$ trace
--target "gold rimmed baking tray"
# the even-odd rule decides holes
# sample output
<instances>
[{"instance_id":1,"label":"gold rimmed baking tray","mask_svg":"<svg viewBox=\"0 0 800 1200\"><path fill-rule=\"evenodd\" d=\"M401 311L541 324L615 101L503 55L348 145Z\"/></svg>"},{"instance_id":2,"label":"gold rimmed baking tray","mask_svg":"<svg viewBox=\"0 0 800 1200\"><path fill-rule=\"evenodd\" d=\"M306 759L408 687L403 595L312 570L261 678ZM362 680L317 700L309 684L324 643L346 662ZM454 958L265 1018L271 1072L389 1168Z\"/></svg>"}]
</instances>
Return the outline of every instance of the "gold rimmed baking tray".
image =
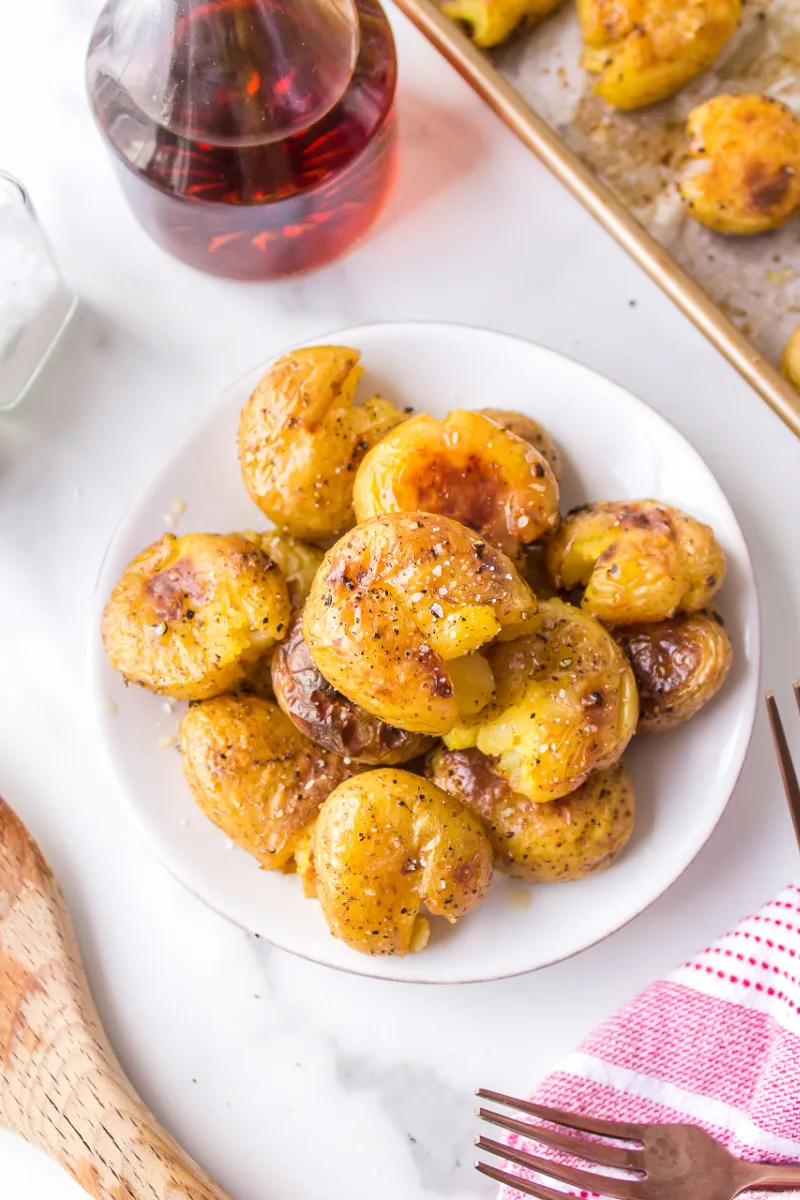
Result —
<instances>
[{"instance_id":1,"label":"gold rimmed baking tray","mask_svg":"<svg viewBox=\"0 0 800 1200\"><path fill-rule=\"evenodd\" d=\"M686 114L701 101L721 92L764 91L800 108L800 4L795 0L749 0L740 30L716 66L668 102L636 113L615 113L592 94L591 83L579 67L580 43L573 6L567 6L534 30L523 32L495 52L482 52L431 0L395 0L396 4L513 131L535 153L760 394L787 425L800 438L800 395L777 370L782 347L800 320L800 222L792 222L778 232L749 239L723 237L693 222L682 210L674 179L685 157L683 134Z\"/></svg>"}]
</instances>

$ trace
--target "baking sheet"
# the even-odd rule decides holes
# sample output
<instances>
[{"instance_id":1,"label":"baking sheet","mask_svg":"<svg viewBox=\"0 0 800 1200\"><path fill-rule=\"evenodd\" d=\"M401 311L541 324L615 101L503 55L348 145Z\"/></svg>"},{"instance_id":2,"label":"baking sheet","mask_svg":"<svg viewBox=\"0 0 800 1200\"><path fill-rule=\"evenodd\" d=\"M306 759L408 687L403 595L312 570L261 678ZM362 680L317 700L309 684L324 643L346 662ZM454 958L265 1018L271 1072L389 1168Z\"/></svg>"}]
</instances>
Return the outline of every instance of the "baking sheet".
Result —
<instances>
[{"instance_id":1,"label":"baking sheet","mask_svg":"<svg viewBox=\"0 0 800 1200\"><path fill-rule=\"evenodd\" d=\"M713 68L663 104L630 113L615 112L592 93L593 78L579 66L582 44L575 7L570 3L533 30L523 31L488 56L503 76L563 140L610 185L635 216L706 291L768 361L778 366L785 341L800 322L800 220L791 221L778 232L750 238L728 238L707 229L688 216L677 192L676 179L687 164L686 116L696 105L721 92L759 91L780 99L800 114L800 0L746 0L741 26Z\"/></svg>"}]
</instances>

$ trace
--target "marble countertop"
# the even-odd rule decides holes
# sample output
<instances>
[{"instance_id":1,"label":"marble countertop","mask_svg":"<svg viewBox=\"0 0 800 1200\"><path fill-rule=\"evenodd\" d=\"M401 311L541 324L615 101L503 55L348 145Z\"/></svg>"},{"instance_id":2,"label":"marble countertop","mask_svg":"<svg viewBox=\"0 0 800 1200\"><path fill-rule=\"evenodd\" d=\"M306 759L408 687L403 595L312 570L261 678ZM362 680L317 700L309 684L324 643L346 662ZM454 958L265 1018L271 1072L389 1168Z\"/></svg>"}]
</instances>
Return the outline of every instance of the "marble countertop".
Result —
<instances>
[{"instance_id":1,"label":"marble countertop","mask_svg":"<svg viewBox=\"0 0 800 1200\"><path fill-rule=\"evenodd\" d=\"M236 1200L301 1199L315 1194L400 1200L492 1194L472 1169L472 1089L480 1084L520 1093L614 1008L800 872L792 834L762 716L739 786L711 842L677 884L633 924L584 955L537 974L501 983L447 988L402 986L336 974L271 949L228 925L182 889L148 853L126 818L94 732L86 669L92 591L103 549L123 509L200 406L245 369L295 340L359 322L415 317L469 322L517 333L578 358L628 387L676 423L708 459L737 510L755 561L764 613L764 683L789 698L789 681L800 672L800 559L796 521L800 444L645 277L404 21L394 14L401 68L402 169L397 189L375 232L355 253L317 274L276 285L244 285L203 277L166 257L138 229L126 209L83 98L83 58L98 0L44 0L8 6L0 52L1 164L26 181L82 305L67 342L23 407L0 421L0 789L38 837L64 888L100 1011L120 1058L141 1094L174 1134ZM0 1133L2 1200L76 1200L84 1194L54 1166L11 1136Z\"/></svg>"}]
</instances>

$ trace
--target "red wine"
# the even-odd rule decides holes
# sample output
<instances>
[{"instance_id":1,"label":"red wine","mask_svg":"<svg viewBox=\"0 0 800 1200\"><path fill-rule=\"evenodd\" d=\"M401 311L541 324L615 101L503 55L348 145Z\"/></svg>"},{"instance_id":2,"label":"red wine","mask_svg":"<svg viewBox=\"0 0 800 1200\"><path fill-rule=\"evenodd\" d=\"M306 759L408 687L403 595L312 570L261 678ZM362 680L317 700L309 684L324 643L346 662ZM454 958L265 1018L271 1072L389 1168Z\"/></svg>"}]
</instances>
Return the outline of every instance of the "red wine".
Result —
<instances>
[{"instance_id":1,"label":"red wine","mask_svg":"<svg viewBox=\"0 0 800 1200\"><path fill-rule=\"evenodd\" d=\"M337 256L365 233L381 209L393 181L396 157L394 110L396 59L390 26L377 0L355 0L356 27L348 32L340 20L327 28L328 10L275 0L177 0L178 17L166 35L162 27L136 28L129 58L124 57L125 22L119 19L126 0L110 0L97 25L88 57L88 81L95 114L115 154L118 173L132 210L148 233L169 252L190 265L215 274L250 279L276 278L317 267Z\"/></svg>"}]
</instances>

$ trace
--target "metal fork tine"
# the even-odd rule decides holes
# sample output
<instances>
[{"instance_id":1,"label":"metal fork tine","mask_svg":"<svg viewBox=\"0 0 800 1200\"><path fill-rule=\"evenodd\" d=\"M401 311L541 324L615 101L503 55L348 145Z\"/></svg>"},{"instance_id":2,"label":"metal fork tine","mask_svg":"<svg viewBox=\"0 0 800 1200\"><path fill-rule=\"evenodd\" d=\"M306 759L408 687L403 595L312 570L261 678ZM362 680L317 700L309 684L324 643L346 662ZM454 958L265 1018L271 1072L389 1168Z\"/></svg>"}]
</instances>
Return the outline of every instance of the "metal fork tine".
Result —
<instances>
[{"instance_id":1,"label":"metal fork tine","mask_svg":"<svg viewBox=\"0 0 800 1200\"><path fill-rule=\"evenodd\" d=\"M538 1200L565 1200L565 1192L557 1192L551 1189L510 1174L483 1162L476 1162L475 1167L481 1173L518 1191L522 1191Z\"/></svg>"},{"instance_id":2,"label":"metal fork tine","mask_svg":"<svg viewBox=\"0 0 800 1200\"><path fill-rule=\"evenodd\" d=\"M800 788L782 722L774 696L771 692L766 694L766 705L784 787L797 840L800 846ZM800 708L800 685L796 683L793 688Z\"/></svg>"},{"instance_id":3,"label":"metal fork tine","mask_svg":"<svg viewBox=\"0 0 800 1200\"><path fill-rule=\"evenodd\" d=\"M479 1107L477 1115L488 1122L550 1147L563 1150L590 1163L633 1170L643 1170L643 1152L638 1148L609 1145L605 1142L590 1142L570 1134L532 1124Z\"/></svg>"},{"instance_id":4,"label":"metal fork tine","mask_svg":"<svg viewBox=\"0 0 800 1200\"><path fill-rule=\"evenodd\" d=\"M581 1131L621 1141L642 1142L646 1128L644 1125L599 1119L580 1114L557 1109L518 1099L487 1089L479 1088L476 1092L477 1096L529 1114L549 1123L561 1125Z\"/></svg>"},{"instance_id":5,"label":"metal fork tine","mask_svg":"<svg viewBox=\"0 0 800 1200\"><path fill-rule=\"evenodd\" d=\"M480 1149L515 1163L543 1175L580 1189L618 1200L646 1200L645 1181L621 1179L582 1170L557 1163L535 1156L481 1136L476 1140L476 1144Z\"/></svg>"}]
</instances>

